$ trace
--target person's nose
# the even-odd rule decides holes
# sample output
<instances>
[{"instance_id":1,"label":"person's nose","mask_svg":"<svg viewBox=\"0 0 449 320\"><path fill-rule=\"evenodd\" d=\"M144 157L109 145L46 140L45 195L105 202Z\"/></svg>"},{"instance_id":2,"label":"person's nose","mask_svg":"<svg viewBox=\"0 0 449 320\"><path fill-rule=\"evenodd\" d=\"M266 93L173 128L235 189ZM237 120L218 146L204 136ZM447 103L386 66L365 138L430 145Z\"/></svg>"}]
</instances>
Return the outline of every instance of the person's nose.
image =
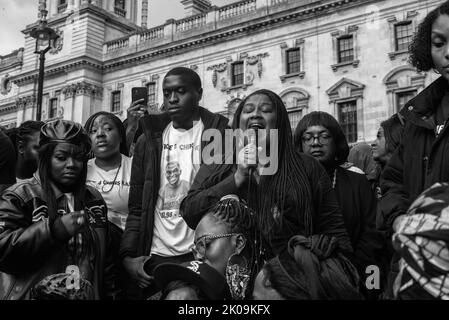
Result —
<instances>
[{"instance_id":1,"label":"person's nose","mask_svg":"<svg viewBox=\"0 0 449 320\"><path fill-rule=\"evenodd\" d=\"M169 99L169 103L172 104L176 104L179 100L175 91L174 91L170 93Z\"/></svg>"},{"instance_id":2,"label":"person's nose","mask_svg":"<svg viewBox=\"0 0 449 320\"><path fill-rule=\"evenodd\" d=\"M445 49L444 53L446 60L449 60L449 44L447 45L445 45L444 49Z\"/></svg>"},{"instance_id":3,"label":"person's nose","mask_svg":"<svg viewBox=\"0 0 449 320\"><path fill-rule=\"evenodd\" d=\"M312 137L312 144L310 145L315 146L321 146L321 144L319 140L319 137Z\"/></svg>"},{"instance_id":4,"label":"person's nose","mask_svg":"<svg viewBox=\"0 0 449 320\"><path fill-rule=\"evenodd\" d=\"M69 168L73 168L75 166L75 162L73 157L69 157L67 158L66 167Z\"/></svg>"},{"instance_id":5,"label":"person's nose","mask_svg":"<svg viewBox=\"0 0 449 320\"><path fill-rule=\"evenodd\" d=\"M105 135L105 130L104 130L101 128L99 128L96 133L96 136L99 137L104 137Z\"/></svg>"}]
</instances>

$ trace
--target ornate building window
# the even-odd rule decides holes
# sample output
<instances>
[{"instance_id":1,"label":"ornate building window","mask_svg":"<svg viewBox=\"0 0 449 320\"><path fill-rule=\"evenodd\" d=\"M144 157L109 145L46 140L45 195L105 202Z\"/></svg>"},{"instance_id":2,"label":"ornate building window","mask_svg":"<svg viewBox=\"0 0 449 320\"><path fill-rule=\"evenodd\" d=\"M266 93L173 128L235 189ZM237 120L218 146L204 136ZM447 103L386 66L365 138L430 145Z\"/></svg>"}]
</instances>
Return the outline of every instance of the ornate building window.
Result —
<instances>
[{"instance_id":1,"label":"ornate building window","mask_svg":"<svg viewBox=\"0 0 449 320\"><path fill-rule=\"evenodd\" d=\"M401 66L390 71L383 80L384 83L387 89L387 94L389 102L389 106L388 115L391 115L401 110L404 105L420 91L425 88L425 81L426 75L423 73L418 73L412 66Z\"/></svg>"},{"instance_id":2,"label":"ornate building window","mask_svg":"<svg viewBox=\"0 0 449 320\"><path fill-rule=\"evenodd\" d=\"M286 51L287 56L286 57L287 62L286 68L287 66L287 74L298 73L300 72L301 68L300 49L298 48L293 48Z\"/></svg>"},{"instance_id":3,"label":"ornate building window","mask_svg":"<svg viewBox=\"0 0 449 320\"><path fill-rule=\"evenodd\" d=\"M305 75L304 68L304 39L295 39L294 46L290 47L285 42L281 44L282 55L283 75L280 76L281 81L284 82L289 78L298 77L302 79Z\"/></svg>"},{"instance_id":4,"label":"ornate building window","mask_svg":"<svg viewBox=\"0 0 449 320\"><path fill-rule=\"evenodd\" d=\"M121 91L113 91L111 95L111 112L116 113L114 112L119 112L121 109Z\"/></svg>"},{"instance_id":5,"label":"ornate building window","mask_svg":"<svg viewBox=\"0 0 449 320\"><path fill-rule=\"evenodd\" d=\"M330 103L334 105L334 115L341 125L344 132L349 143L356 143L356 142L364 139L364 129L365 131L363 108L363 95L365 86L362 84L352 80L343 78L325 92L329 95Z\"/></svg>"},{"instance_id":6,"label":"ornate building window","mask_svg":"<svg viewBox=\"0 0 449 320\"><path fill-rule=\"evenodd\" d=\"M354 36L350 35L338 39L338 63L342 63L351 62L354 60L354 48L353 37Z\"/></svg>"},{"instance_id":7,"label":"ornate building window","mask_svg":"<svg viewBox=\"0 0 449 320\"><path fill-rule=\"evenodd\" d=\"M358 26L349 26L343 31L336 31L331 34L333 42L333 48L334 64L330 67L336 72L339 68L351 65L354 67L358 67L359 62L358 57L357 38L357 34Z\"/></svg>"},{"instance_id":8,"label":"ornate building window","mask_svg":"<svg viewBox=\"0 0 449 320\"><path fill-rule=\"evenodd\" d=\"M56 117L57 116L58 106L58 98L51 98L49 102L49 114L48 118L51 119Z\"/></svg>"},{"instance_id":9,"label":"ornate building window","mask_svg":"<svg viewBox=\"0 0 449 320\"><path fill-rule=\"evenodd\" d=\"M63 13L67 9L68 3L67 5L67 0L58 0L58 4L57 9L58 13Z\"/></svg>"},{"instance_id":10,"label":"ornate building window","mask_svg":"<svg viewBox=\"0 0 449 320\"><path fill-rule=\"evenodd\" d=\"M298 88L290 88L280 93L280 96L283 101L285 106L286 106L291 126L292 130L295 130L297 125L301 119L304 115L309 106L309 100L310 96L305 90Z\"/></svg>"},{"instance_id":11,"label":"ornate building window","mask_svg":"<svg viewBox=\"0 0 449 320\"><path fill-rule=\"evenodd\" d=\"M414 32L417 26L416 17L418 13L414 11L407 12L401 13L401 16L393 16L388 18L387 20L389 24L390 34L390 48L391 52L388 54L391 60L394 60L398 55L402 55L407 56L409 46L413 38Z\"/></svg>"},{"instance_id":12,"label":"ornate building window","mask_svg":"<svg viewBox=\"0 0 449 320\"><path fill-rule=\"evenodd\" d=\"M338 103L338 119L340 124L347 139L348 143L353 143L357 142L358 133L357 128L357 104L356 100L346 101L347 102Z\"/></svg>"},{"instance_id":13,"label":"ornate building window","mask_svg":"<svg viewBox=\"0 0 449 320\"><path fill-rule=\"evenodd\" d=\"M231 86L236 86L243 85L244 81L244 65L243 61L238 61L231 64Z\"/></svg>"},{"instance_id":14,"label":"ornate building window","mask_svg":"<svg viewBox=\"0 0 449 320\"><path fill-rule=\"evenodd\" d=\"M229 94L234 90L244 89L245 90L254 83L256 76L261 79L264 71L263 59L270 55L266 52L250 56L248 53L240 53L236 60L233 60L231 56L227 57L225 62L210 66L206 69L212 72L211 76L213 87Z\"/></svg>"},{"instance_id":15,"label":"ornate building window","mask_svg":"<svg viewBox=\"0 0 449 320\"><path fill-rule=\"evenodd\" d=\"M408 48L412 40L413 35L412 22L410 21L406 21L408 22L397 24L395 26L395 45L396 51L401 51L408 50Z\"/></svg>"},{"instance_id":16,"label":"ornate building window","mask_svg":"<svg viewBox=\"0 0 449 320\"><path fill-rule=\"evenodd\" d=\"M149 82L151 83L147 83L146 86L148 90L148 103L151 104L155 104L156 102L156 83L154 82Z\"/></svg>"},{"instance_id":17,"label":"ornate building window","mask_svg":"<svg viewBox=\"0 0 449 320\"><path fill-rule=\"evenodd\" d=\"M126 1L124 0L115 0L114 6L114 10L115 14L120 15L118 16L126 17Z\"/></svg>"}]
</instances>

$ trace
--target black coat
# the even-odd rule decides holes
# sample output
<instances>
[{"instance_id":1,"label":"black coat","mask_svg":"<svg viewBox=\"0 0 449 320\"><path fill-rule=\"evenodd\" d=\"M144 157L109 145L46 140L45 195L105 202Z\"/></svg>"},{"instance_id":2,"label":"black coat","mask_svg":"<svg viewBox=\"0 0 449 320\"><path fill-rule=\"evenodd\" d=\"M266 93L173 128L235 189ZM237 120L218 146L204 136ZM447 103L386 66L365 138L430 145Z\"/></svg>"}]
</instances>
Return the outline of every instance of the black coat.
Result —
<instances>
[{"instance_id":1,"label":"black coat","mask_svg":"<svg viewBox=\"0 0 449 320\"><path fill-rule=\"evenodd\" d=\"M390 232L395 218L405 213L412 201L416 199L420 193L435 183L449 181L449 132L447 124L437 137L435 131L436 126L434 118L438 108L441 108L441 100L449 89L448 81L442 77L429 86L418 95L407 103L401 111L406 121L402 143L395 152L383 172L381 178L381 189L382 193L381 210L384 221L384 228Z\"/></svg>"},{"instance_id":2,"label":"black coat","mask_svg":"<svg viewBox=\"0 0 449 320\"><path fill-rule=\"evenodd\" d=\"M354 251L354 256L353 261L361 276L366 275L366 268L371 265L379 265L385 246L385 242L383 236L376 228L377 201L370 184L365 175L350 171L341 167L337 167L336 182L335 189L345 223Z\"/></svg>"},{"instance_id":3,"label":"black coat","mask_svg":"<svg viewBox=\"0 0 449 320\"><path fill-rule=\"evenodd\" d=\"M8 136L0 130L0 192L12 185L16 182L15 171L15 167L16 157L14 147Z\"/></svg>"}]
</instances>

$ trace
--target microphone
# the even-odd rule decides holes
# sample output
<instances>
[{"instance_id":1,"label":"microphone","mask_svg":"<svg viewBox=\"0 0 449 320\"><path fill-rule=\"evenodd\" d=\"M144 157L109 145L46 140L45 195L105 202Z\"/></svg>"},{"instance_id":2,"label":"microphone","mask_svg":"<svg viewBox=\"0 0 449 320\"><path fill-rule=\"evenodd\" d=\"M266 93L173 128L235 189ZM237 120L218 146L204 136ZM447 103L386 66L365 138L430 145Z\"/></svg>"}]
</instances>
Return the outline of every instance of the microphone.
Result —
<instances>
[{"instance_id":1,"label":"microphone","mask_svg":"<svg viewBox=\"0 0 449 320\"><path fill-rule=\"evenodd\" d=\"M258 157L258 153L257 155L258 149L257 151L258 145L258 128L256 127L254 128L250 128L248 131L248 136L249 144L254 144L256 147L256 163L255 165L257 169ZM252 165L249 169L250 178L251 176L252 178L254 168Z\"/></svg>"}]
</instances>

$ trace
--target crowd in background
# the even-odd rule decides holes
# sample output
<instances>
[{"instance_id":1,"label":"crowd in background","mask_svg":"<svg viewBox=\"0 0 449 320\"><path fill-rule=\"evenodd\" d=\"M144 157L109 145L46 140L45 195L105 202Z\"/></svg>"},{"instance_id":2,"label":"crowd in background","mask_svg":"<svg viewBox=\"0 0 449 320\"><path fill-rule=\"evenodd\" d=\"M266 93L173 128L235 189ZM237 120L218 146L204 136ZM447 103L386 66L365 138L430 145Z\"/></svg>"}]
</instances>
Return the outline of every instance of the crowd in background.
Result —
<instances>
[{"instance_id":1,"label":"crowd in background","mask_svg":"<svg viewBox=\"0 0 449 320\"><path fill-rule=\"evenodd\" d=\"M286 108L278 94L266 89L251 92L237 107L231 126L228 119L199 106L203 93L201 79L193 70L182 67L172 68L163 79L164 113L150 114L142 100L133 101L124 122L110 112L99 112L91 116L84 125L62 119L51 122L26 121L17 128L0 131L0 299L68 300L97 299L247 300L414 299L449 299L449 104L449 2L445 2L427 16L419 27L410 48L410 61L420 71L436 71L441 77L408 102L402 110L381 122L376 139L372 144L362 142L350 147L338 121L326 112L312 112L304 116L292 132ZM226 130L242 130L232 148L213 155L215 162L205 161L202 151L223 142L207 133L211 128L225 136ZM260 161L262 154L276 161L274 172L270 171L274 163ZM256 140L249 135L250 130L257 135Z\"/></svg>"}]
</instances>

